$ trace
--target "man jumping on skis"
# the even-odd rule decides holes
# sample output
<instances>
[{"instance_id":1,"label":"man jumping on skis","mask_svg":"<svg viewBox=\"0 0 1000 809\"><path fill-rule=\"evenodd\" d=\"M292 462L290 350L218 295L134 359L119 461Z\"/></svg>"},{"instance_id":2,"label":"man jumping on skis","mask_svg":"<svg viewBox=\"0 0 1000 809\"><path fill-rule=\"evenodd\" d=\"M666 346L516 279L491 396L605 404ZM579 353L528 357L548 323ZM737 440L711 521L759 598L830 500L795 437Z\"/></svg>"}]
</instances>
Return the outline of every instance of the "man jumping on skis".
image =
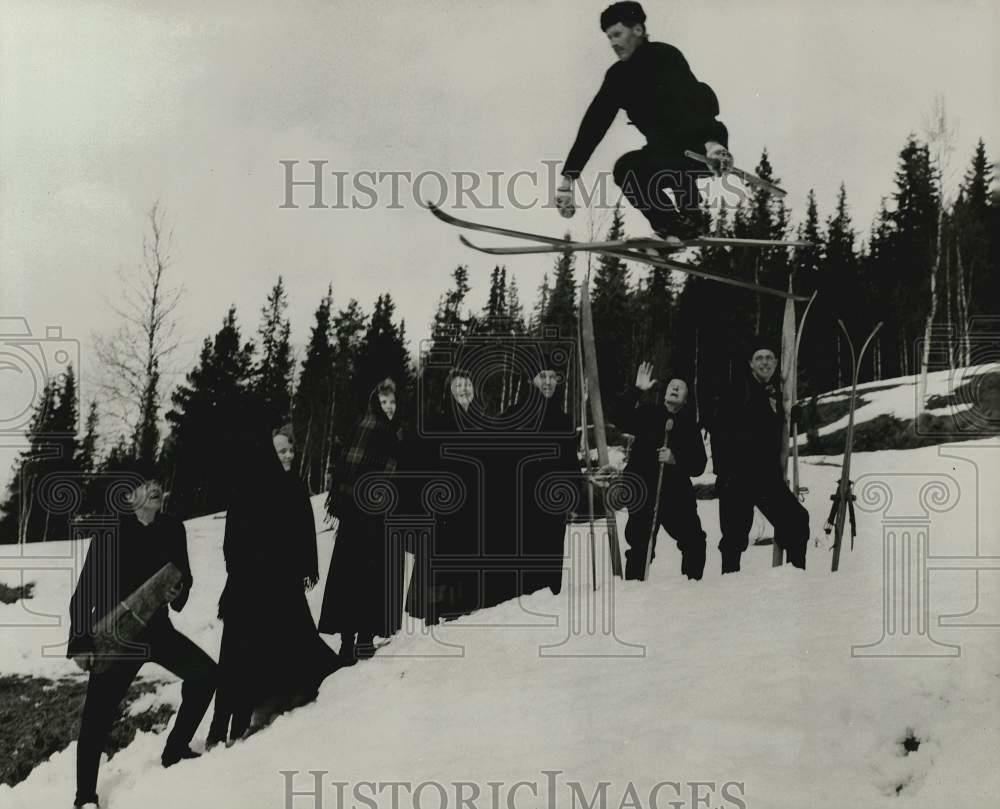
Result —
<instances>
[{"instance_id":1,"label":"man jumping on skis","mask_svg":"<svg viewBox=\"0 0 1000 809\"><path fill-rule=\"evenodd\" d=\"M555 201L560 213L567 218L575 213L573 185L613 121L619 109L624 109L632 122L647 139L646 147L622 155L614 166L613 178L633 206L643 213L658 236L669 241L682 240L702 235L698 178L727 172L734 162L727 148L729 134L724 124L716 119L720 109L713 89L696 79L681 51L669 44L649 41L645 24L646 16L639 2L616 2L601 13L600 24L619 60L607 71L603 83L584 116L575 141L565 161ZM685 149L705 154L713 163L714 171L684 155ZM666 190L672 190L676 204L671 203Z\"/></svg>"}]
</instances>

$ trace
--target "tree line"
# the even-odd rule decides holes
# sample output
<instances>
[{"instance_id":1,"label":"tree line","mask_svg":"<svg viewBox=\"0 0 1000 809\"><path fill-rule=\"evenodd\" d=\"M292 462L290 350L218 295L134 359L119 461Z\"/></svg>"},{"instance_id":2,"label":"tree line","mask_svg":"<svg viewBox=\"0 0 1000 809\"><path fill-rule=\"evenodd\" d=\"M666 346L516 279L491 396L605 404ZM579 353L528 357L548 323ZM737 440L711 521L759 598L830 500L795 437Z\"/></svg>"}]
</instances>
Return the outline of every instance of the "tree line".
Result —
<instances>
[{"instance_id":1,"label":"tree line","mask_svg":"<svg viewBox=\"0 0 1000 809\"><path fill-rule=\"evenodd\" d=\"M517 283L504 265L491 269L486 306L475 312L469 304L470 270L466 264L455 268L435 310L428 339L414 361L391 293L380 294L369 313L354 299L335 307L332 286L319 301L301 362L295 363L284 281L280 276L263 304L255 337L248 340L232 306L215 334L205 338L195 365L164 402L161 364L171 351L169 317L180 296L163 283L170 260L161 211L154 207L144 248L145 273L119 339L104 340L101 358L108 377L106 405L90 402L82 434L77 431L80 404L74 368L49 381L37 400L26 443L0 506L0 543L69 537L73 515L102 513L113 473L138 460L158 466L170 494L170 510L184 518L224 510L247 437L255 430L289 421L295 426L298 472L314 494L324 490L335 458L375 384L387 375L395 378L403 421L413 426L418 409L432 411L445 401L446 370L454 356L437 356L441 347L486 345L501 362L476 393L488 411L500 412L520 398L525 382L514 361L514 344L527 337L576 339L582 263L587 261L603 398L611 402L627 387L640 360L652 361L659 380L678 375L690 381L695 409L706 424L718 394L743 362L741 348L753 334L780 339L782 299L611 257L562 253L539 284L532 309L525 310ZM850 383L848 349L835 320L840 319L857 344L879 320L885 322L861 370L862 382L970 364L998 293L996 242L997 207L990 199L992 168L980 139L954 194L949 197L944 182L950 145L943 110L923 139L911 133L899 153L893 187L863 238L852 220L847 190L842 183L830 213L823 217L813 190L797 227L785 202L753 188L736 207L705 208L705 227L712 235L772 239L796 237L813 243L811 248L703 248L696 264L710 271L805 294L820 292L802 336L798 390L803 398ZM115 440L102 451L101 421L113 421L124 402ZM763 179L781 183L767 150L754 170ZM627 238L620 208L614 210L606 238ZM567 387L568 409L578 394L573 379ZM57 481L79 480L72 496ZM144 350L129 353L121 347L139 344Z\"/></svg>"}]
</instances>

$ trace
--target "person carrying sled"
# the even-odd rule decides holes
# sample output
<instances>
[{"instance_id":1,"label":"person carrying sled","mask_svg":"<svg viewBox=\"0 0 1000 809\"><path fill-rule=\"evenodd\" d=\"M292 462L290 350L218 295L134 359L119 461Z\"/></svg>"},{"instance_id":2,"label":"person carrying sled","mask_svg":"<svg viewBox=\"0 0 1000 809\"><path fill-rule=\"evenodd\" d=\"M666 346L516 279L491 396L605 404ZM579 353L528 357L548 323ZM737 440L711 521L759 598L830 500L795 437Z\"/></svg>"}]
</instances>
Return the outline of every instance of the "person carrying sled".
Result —
<instances>
[{"instance_id":1,"label":"person carrying sled","mask_svg":"<svg viewBox=\"0 0 1000 809\"><path fill-rule=\"evenodd\" d=\"M116 531L93 537L70 606L70 633L67 656L89 675L76 752L76 794L74 806L92 809L98 806L97 782L101 755L121 703L142 666L147 662L156 662L183 680L182 703L160 759L164 768L198 756L189 745L215 693L217 674L215 662L198 646L172 626L166 603L157 610L132 646L115 660L101 661L94 637L96 624L120 602L143 585L167 563L174 563L183 578L166 596L172 610L183 610L193 584L183 522L160 511L163 500L163 488L152 470L136 470L143 480L132 488L129 501L134 512L121 515Z\"/></svg>"},{"instance_id":2,"label":"person carrying sled","mask_svg":"<svg viewBox=\"0 0 1000 809\"><path fill-rule=\"evenodd\" d=\"M622 108L647 140L646 147L622 155L614 165L613 178L631 204L645 215L655 233L669 242L702 236L700 193L696 184L699 178L727 172L734 162L727 148L729 131L717 117L720 105L711 86L697 80L680 50L666 43L649 41L645 14L639 2L616 2L600 15L601 30L605 33L619 61L607 70L603 83L585 113L575 141L565 161L555 201L563 217L572 217L575 211L573 184ZM712 169L685 156L685 149L704 154L714 164ZM676 204L672 204L666 191L671 190Z\"/></svg>"},{"instance_id":3,"label":"person carrying sled","mask_svg":"<svg viewBox=\"0 0 1000 809\"><path fill-rule=\"evenodd\" d=\"M681 573L691 580L701 580L706 558L706 536L699 519L694 491L690 478L703 474L707 461L701 434L694 418L687 406L688 386L681 378L673 378L667 383L662 401L639 401L639 397L655 389L651 363L640 363L634 387L627 392L622 403L621 426L635 437L624 474L640 477L646 495L641 502L629 508L629 517L625 528L626 552L626 579L644 579L650 536L656 549L656 535L661 527L674 538L682 554ZM656 498L658 481L660 479L658 509ZM654 511L657 524L653 527Z\"/></svg>"}]
</instances>

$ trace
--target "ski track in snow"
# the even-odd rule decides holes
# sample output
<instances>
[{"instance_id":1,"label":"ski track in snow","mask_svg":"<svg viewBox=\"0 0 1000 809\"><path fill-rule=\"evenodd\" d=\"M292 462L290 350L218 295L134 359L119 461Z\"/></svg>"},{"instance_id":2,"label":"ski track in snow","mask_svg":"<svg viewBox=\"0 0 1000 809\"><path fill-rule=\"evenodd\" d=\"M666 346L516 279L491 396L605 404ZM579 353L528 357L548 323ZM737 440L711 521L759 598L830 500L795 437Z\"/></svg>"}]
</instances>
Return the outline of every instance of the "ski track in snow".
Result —
<instances>
[{"instance_id":1,"label":"ski track in snow","mask_svg":"<svg viewBox=\"0 0 1000 809\"><path fill-rule=\"evenodd\" d=\"M165 771L158 765L165 734L144 734L102 767L99 789L105 809L287 808L282 770L301 770L295 789L312 785L307 769L328 771L323 781L348 781L345 806L365 806L351 798L350 786L362 781L441 781L454 808L456 781L476 782L483 791L473 806L493 808L487 781L537 783L538 797L522 789L515 805L548 807L543 770L559 770L557 806L574 807L566 782L579 780L588 799L600 781L608 781L607 806L618 808L631 781L645 809L654 783L665 781L742 782L746 807L770 809L813 807L980 807L993 804L1000 785L995 759L1000 734L1000 572L929 572L929 643L958 645L959 657L852 657L852 646L877 643L883 633L883 514L858 508L858 539L852 553L846 536L840 571L831 575L822 526L839 469L830 460L807 458L802 467L813 536L807 571L770 567L771 547L750 547L739 576L719 576L717 501L698 501L710 544L705 580L691 583L679 577L679 552L662 534L649 583L607 583L595 596L590 592L588 557L558 598L545 591L427 631L413 622L372 660L338 672L325 682L317 702L292 712L252 738ZM907 487L927 476L954 481L957 503L925 521L932 558L1000 556L1000 502L991 494L1000 469L1000 441L985 440L907 451L854 454L854 477L860 487L869 475L889 481L896 516L921 513ZM0 581L22 583L15 566L35 565L22 580L36 582L34 599L0 608L4 634L0 672L52 677L80 675L63 657L66 608L75 577L69 543L27 546L28 563L10 546L0 546ZM221 549L224 521L210 515L187 522L195 586L184 612L174 615L174 624L215 657L221 633L215 606L225 575ZM0 785L0 806L11 809L72 805L75 744L41 764L15 789ZM613 598L615 637L568 630L570 604L601 614L600 598ZM335 533L322 530L322 496L314 498L323 579L308 598L317 617ZM163 683L139 708L180 701L180 685L152 664L142 673ZM667 789L659 794L659 806L695 806ZM590 547L584 526L568 542L573 549ZM940 626L938 617L970 614L958 622L980 626ZM922 742L906 756L901 742L909 732ZM423 806L441 805L434 790L423 793ZM327 788L324 806L338 807L334 788ZM716 789L709 805L729 807ZM208 716L194 742L199 747L207 730ZM291 808L320 805L299 797ZM390 793L382 792L378 804L390 807ZM871 408L889 401L873 393ZM404 791L399 806L414 806Z\"/></svg>"}]
</instances>

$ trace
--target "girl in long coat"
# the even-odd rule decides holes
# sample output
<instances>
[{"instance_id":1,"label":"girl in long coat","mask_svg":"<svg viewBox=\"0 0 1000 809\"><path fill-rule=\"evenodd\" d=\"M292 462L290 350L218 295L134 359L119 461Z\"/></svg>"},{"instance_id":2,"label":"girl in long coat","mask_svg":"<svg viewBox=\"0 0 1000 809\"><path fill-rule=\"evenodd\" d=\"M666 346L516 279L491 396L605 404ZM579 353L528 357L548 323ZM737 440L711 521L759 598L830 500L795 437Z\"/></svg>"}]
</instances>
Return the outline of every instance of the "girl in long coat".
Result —
<instances>
[{"instance_id":1,"label":"girl in long coat","mask_svg":"<svg viewBox=\"0 0 1000 809\"><path fill-rule=\"evenodd\" d=\"M397 414L395 382L387 378L372 390L365 415L358 421L337 465L329 506L330 515L338 518L339 524L325 590L319 628L322 633L341 635L340 659L347 665L374 655L374 636L391 637L401 626L404 556L402 547L388 542L384 516L365 509L364 490L355 487L360 477L369 473L390 475L397 469L402 442L402 432Z\"/></svg>"},{"instance_id":2,"label":"girl in long coat","mask_svg":"<svg viewBox=\"0 0 1000 809\"><path fill-rule=\"evenodd\" d=\"M218 607L224 626L220 655L220 683L209 743L240 738L251 725L264 725L278 713L314 699L322 680L339 666L336 655L317 633L305 594L319 580L315 525L308 492L292 468L294 453L291 428L289 424L274 433L271 447L258 446L227 514L224 547L228 579Z\"/></svg>"}]
</instances>

